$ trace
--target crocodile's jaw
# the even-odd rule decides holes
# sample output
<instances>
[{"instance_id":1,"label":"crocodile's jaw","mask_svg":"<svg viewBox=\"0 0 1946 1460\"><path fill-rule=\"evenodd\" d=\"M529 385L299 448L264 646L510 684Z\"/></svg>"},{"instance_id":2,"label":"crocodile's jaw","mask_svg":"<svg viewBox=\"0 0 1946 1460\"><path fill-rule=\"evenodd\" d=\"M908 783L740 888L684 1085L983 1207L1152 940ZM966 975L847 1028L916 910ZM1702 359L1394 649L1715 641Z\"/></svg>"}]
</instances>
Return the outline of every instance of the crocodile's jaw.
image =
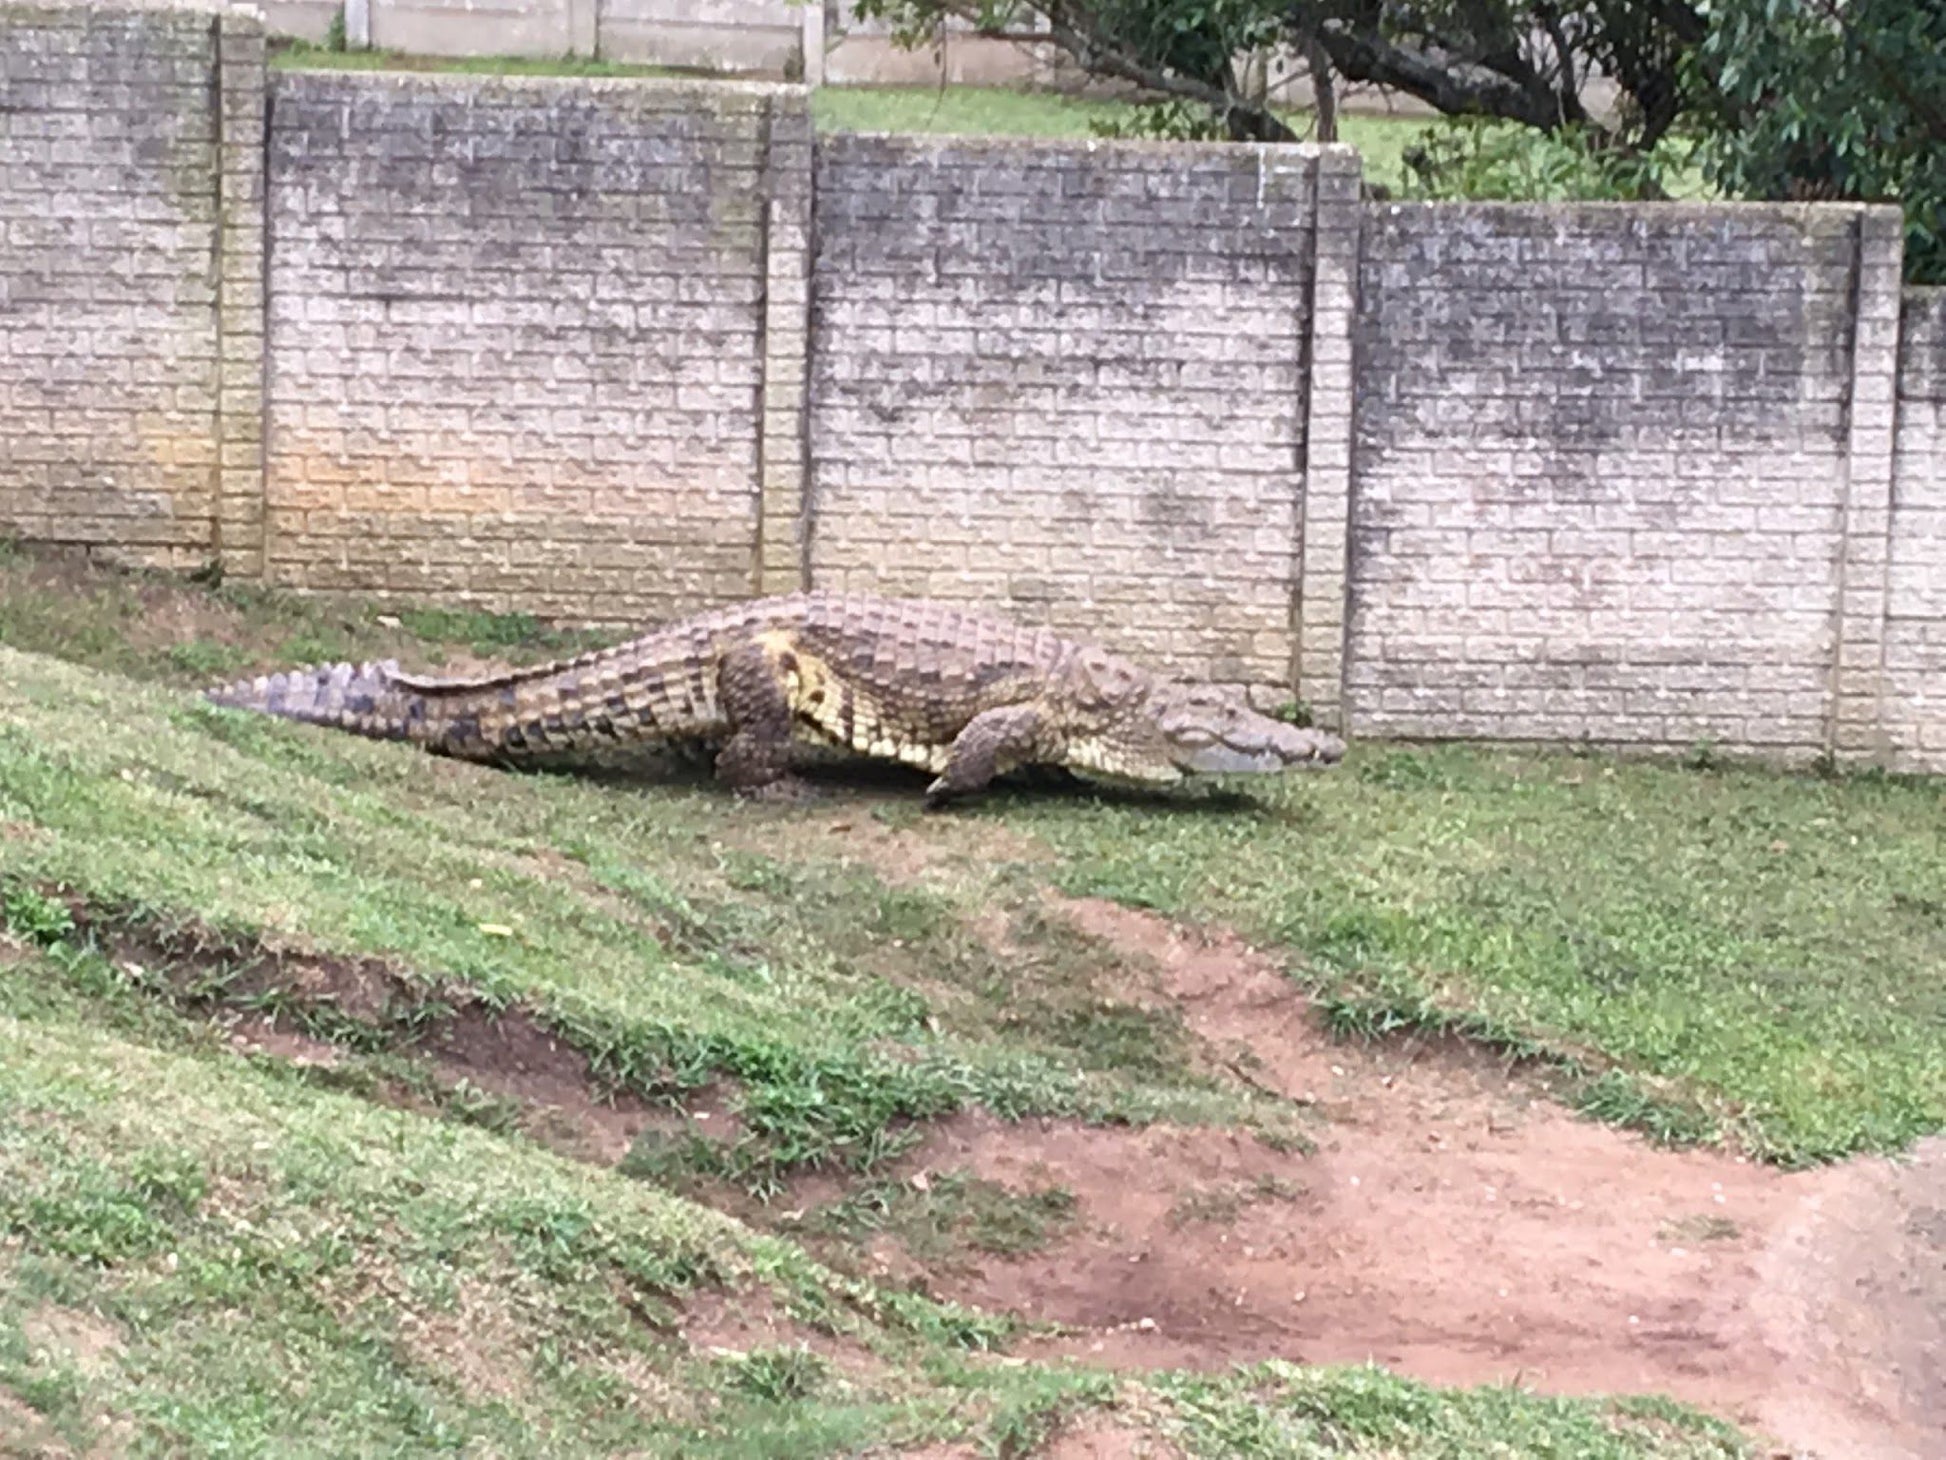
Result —
<instances>
[{"instance_id":1,"label":"crocodile's jaw","mask_svg":"<svg viewBox=\"0 0 1946 1460\"><path fill-rule=\"evenodd\" d=\"M1344 740L1326 731L1293 725L1255 711L1233 692L1209 685L1159 685L1148 706L1161 742L1158 748L1178 774L1205 775L1271 774L1294 769L1320 769L1337 763L1345 754Z\"/></svg>"},{"instance_id":2,"label":"crocodile's jaw","mask_svg":"<svg viewBox=\"0 0 1946 1460\"><path fill-rule=\"evenodd\" d=\"M1297 727L1266 719L1260 726L1250 726L1244 735L1216 740L1211 744L1179 749L1175 757L1177 766L1185 772L1204 775L1269 774L1298 769L1321 769L1337 763L1346 750L1343 741L1327 732Z\"/></svg>"},{"instance_id":3,"label":"crocodile's jaw","mask_svg":"<svg viewBox=\"0 0 1946 1460\"><path fill-rule=\"evenodd\" d=\"M1318 764L1320 757L1289 758L1268 750L1255 751L1240 749L1221 743L1204 748L1183 753L1179 761L1181 769L1194 774L1212 775L1276 773L1294 767Z\"/></svg>"}]
</instances>

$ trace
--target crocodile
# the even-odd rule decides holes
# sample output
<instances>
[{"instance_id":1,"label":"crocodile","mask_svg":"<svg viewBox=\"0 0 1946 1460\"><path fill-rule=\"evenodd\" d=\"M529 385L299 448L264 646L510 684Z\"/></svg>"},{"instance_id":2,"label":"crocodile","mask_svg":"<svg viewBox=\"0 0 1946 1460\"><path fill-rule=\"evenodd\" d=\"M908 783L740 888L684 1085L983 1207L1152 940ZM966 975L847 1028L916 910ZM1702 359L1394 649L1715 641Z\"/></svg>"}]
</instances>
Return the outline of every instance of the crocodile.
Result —
<instances>
[{"instance_id":1,"label":"crocodile","mask_svg":"<svg viewBox=\"0 0 1946 1460\"><path fill-rule=\"evenodd\" d=\"M1123 783L1166 784L1194 775L1263 773L1333 765L1346 751L1341 737L1257 713L1234 690L1215 684L1164 678L1098 646L941 602L812 593L746 600L656 629L618 645L539 665L473 677L438 678L403 672L395 661L329 664L255 677L204 691L208 701L381 739L402 740L447 757L493 763L658 743L700 745L713 752L717 781L746 797L784 799L804 794L801 746L906 764L932 774L924 805L935 809L1021 767L1051 768Z\"/></svg>"}]
</instances>

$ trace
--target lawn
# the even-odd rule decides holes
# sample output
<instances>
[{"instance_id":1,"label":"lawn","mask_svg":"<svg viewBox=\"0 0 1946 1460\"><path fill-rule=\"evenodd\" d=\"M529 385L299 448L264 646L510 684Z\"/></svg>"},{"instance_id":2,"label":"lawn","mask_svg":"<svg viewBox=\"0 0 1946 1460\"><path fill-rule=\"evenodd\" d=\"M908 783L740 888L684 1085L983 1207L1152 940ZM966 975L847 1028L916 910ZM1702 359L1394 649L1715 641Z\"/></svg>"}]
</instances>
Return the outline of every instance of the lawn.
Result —
<instances>
[{"instance_id":1,"label":"lawn","mask_svg":"<svg viewBox=\"0 0 1946 1460\"><path fill-rule=\"evenodd\" d=\"M1372 1370L1268 1365L1127 1379L1008 1357L1023 1317L965 1310L847 1260L842 1239L877 1170L942 1115L975 1105L1008 1118L1242 1126L1301 1148L1313 1119L1207 1063L1169 1012L1121 1000L1114 951L1036 912L1046 879L1237 921L1375 980L1411 952L1327 916L1328 890L1438 909L1506 825L1560 817L1575 767L1601 778L1605 762L1549 761L1553 799L1505 809L1515 777L1490 755L1362 751L1351 775L1239 805L1202 797L1171 806L1008 793L949 823L920 818L902 788L854 790L856 834L896 839L928 872L887 880L816 812L740 806L693 775L508 774L204 707L186 689L248 666L339 652L532 658L583 642L522 620L457 613L406 615L82 569L0 553L0 1444L230 1454L414 1452L815 1456L966 1440L988 1455L1023 1455L1076 1414L1170 1440L1189 1455L1459 1457L1486 1453L1697 1460L1751 1453L1732 1431L1662 1402L1549 1399L1510 1386L1445 1392ZM565 1151L494 1090L430 1078L425 1053L467 1022L532 1032L603 1091L666 1110L672 1123L613 1163ZM1013 1193L948 1175L903 1212L915 1250L1029 1251L1069 1217L1059 1190ZM1730 778L1744 802L1825 797L1845 829L1880 839L1871 874L1838 868L1840 912L1918 863L1912 841L1938 804L1902 786L1780 781ZM778 1194L812 1170L858 1186L822 1220L836 1267L722 1194ZM1836 947L1802 999L1844 997L1842 970L1936 938L1903 924L1866 950ZM1647 802L1698 777L1616 766L1609 796ZM1925 1008L1915 994L1857 1032L1896 1047ZM1510 896L1465 903L1480 926L1524 923L1529 906ZM1784 921L1808 918L1782 860L1762 865ZM268 1014L312 1056L237 1041ZM1609 853L1564 835L1550 848L1596 876ZM1515 974L1477 959L1463 968L1482 1000Z\"/></svg>"},{"instance_id":2,"label":"lawn","mask_svg":"<svg viewBox=\"0 0 1946 1460\"><path fill-rule=\"evenodd\" d=\"M1291 971L1351 1034L1427 1025L1451 1027L1515 1050L1556 1056L1579 1068L1584 1107L1676 1140L1726 1140L1784 1165L1817 1162L1864 1150L1895 1151L1946 1122L1946 876L1946 781L1781 773L1749 766L1632 763L1591 754L1359 746L1340 774L1280 787L1234 813L1158 817L1142 806L1102 805L1082 814L1043 803L995 813L1059 850L1063 887L1230 926L1289 954Z\"/></svg>"},{"instance_id":3,"label":"lawn","mask_svg":"<svg viewBox=\"0 0 1946 1460\"><path fill-rule=\"evenodd\" d=\"M1128 102L1039 91L992 87L825 87L812 92L813 115L820 130L1069 138L1095 136L1097 125L1128 119L1135 109ZM281 69L398 70L491 74L615 77L665 77L683 74L661 68L587 58L433 57L386 51L337 51L301 43L277 48L271 64ZM1396 186L1403 177L1402 153L1425 129L1425 121L1400 117L1347 114L1341 118L1341 139L1361 151L1367 179ZM1302 135L1308 135L1312 123L1308 113L1293 113L1286 119Z\"/></svg>"}]
</instances>

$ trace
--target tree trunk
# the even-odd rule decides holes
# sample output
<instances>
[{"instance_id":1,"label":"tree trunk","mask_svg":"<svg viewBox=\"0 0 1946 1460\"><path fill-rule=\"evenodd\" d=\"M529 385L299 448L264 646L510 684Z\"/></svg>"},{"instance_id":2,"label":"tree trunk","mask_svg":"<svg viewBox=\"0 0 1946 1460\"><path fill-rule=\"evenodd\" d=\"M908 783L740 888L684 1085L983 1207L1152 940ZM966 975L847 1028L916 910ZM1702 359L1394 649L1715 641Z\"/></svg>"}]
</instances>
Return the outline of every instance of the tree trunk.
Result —
<instances>
[{"instance_id":1,"label":"tree trunk","mask_svg":"<svg viewBox=\"0 0 1946 1460\"><path fill-rule=\"evenodd\" d=\"M1307 61L1313 86L1316 120L1315 139L1321 143L1338 142L1338 110L1335 81L1329 57L1314 34L1307 38Z\"/></svg>"}]
</instances>

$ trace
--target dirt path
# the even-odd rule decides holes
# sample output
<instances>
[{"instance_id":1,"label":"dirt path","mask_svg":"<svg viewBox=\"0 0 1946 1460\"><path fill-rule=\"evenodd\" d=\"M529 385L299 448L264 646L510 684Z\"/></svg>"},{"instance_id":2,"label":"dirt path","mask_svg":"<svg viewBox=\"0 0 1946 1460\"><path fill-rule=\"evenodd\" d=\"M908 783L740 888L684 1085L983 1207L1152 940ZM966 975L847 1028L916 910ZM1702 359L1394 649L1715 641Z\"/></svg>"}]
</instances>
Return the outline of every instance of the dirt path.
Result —
<instances>
[{"instance_id":1,"label":"dirt path","mask_svg":"<svg viewBox=\"0 0 1946 1460\"><path fill-rule=\"evenodd\" d=\"M1314 1152L1276 1151L1243 1133L1160 1127L1131 1130L965 1116L940 1123L901 1171L968 1171L1019 1190L1059 1185L1075 1195L1080 1221L1072 1232L1031 1255L927 1272L936 1294L1058 1321L1067 1332L1023 1352L1125 1369L1215 1367L1272 1356L1307 1363L1377 1362L1414 1377L1452 1385L1511 1381L1552 1393L1668 1393L1774 1437L1788 1455L1826 1460L1938 1460L1946 1455L1946 1136L1921 1143L1906 1161L1871 1160L1789 1174L1714 1151L1673 1152L1566 1112L1532 1076L1509 1077L1494 1059L1458 1043L1343 1045L1326 1038L1303 997L1264 955L1231 937L1198 937L1154 916L1102 902L1054 900L1053 907L1124 956L1116 998L1169 1005L1221 1062L1316 1112ZM559 1118L574 1153L607 1165L655 1118L632 1102L590 1102L581 1060L532 1030L462 1026L433 1052L456 1073ZM893 877L932 877L965 849L840 814L826 830ZM1116 1432L1064 1438L1073 1456L1133 1453ZM241 1041L294 1057L259 1031L238 1029ZM889 1248L880 1254L894 1270L911 1264Z\"/></svg>"},{"instance_id":2,"label":"dirt path","mask_svg":"<svg viewBox=\"0 0 1946 1460\"><path fill-rule=\"evenodd\" d=\"M1512 1380L1545 1392L1665 1392L1770 1434L1793 1454L1839 1460L1927 1460L1946 1452L1946 1139L1927 1143L1908 1164L1874 1160L1792 1175L1717 1152L1672 1152L1567 1113L1526 1078L1509 1078L1489 1059L1459 1048L1352 1048L1327 1040L1292 986L1260 955L1234 940L1199 941L1155 917L1099 902L1062 904L1079 924L1155 971L1149 994L1173 1003L1201 1038L1255 1058L1258 1082L1315 1106L1323 1118L1316 1153L1276 1153L1247 1135L1161 1128L1127 1131L964 1118L943 1125L918 1156L930 1170L966 1169L1015 1187L1063 1185L1077 1196L1083 1224L1073 1235L1025 1259L983 1261L934 1285L948 1295L1057 1320L1071 1331L1033 1351L1121 1368L1214 1366L1269 1356L1314 1363L1377 1361L1405 1374L1455 1385Z\"/></svg>"}]
</instances>

